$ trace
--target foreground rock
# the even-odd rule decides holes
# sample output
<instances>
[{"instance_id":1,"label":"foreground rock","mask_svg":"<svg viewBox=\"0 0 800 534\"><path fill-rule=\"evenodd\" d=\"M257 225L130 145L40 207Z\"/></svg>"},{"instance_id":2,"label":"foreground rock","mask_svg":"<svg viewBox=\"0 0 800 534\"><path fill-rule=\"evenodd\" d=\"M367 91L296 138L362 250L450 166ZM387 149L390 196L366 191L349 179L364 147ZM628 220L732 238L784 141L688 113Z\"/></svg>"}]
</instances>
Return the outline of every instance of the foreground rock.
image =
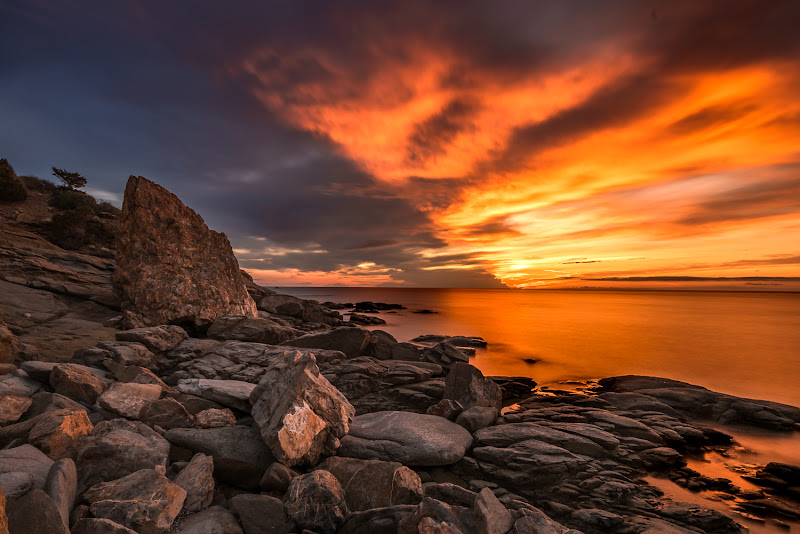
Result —
<instances>
[{"instance_id":1,"label":"foreground rock","mask_svg":"<svg viewBox=\"0 0 800 534\"><path fill-rule=\"evenodd\" d=\"M460 460L472 442L472 436L463 428L444 418L431 415L389 411L371 413L356 417L353 421L349 434L343 438L339 455L347 457L393 461L412 466L438 466L451 464Z\"/></svg>"},{"instance_id":2,"label":"foreground rock","mask_svg":"<svg viewBox=\"0 0 800 534\"><path fill-rule=\"evenodd\" d=\"M339 439L347 433L354 414L354 409L347 399L320 374L313 355L298 352L290 355L285 359L273 362L267 369L257 388L251 393L250 400L253 405L251 413L259 429L263 439L277 459L288 466L301 465L315 465L323 457L335 453L339 446Z\"/></svg>"},{"instance_id":3,"label":"foreground rock","mask_svg":"<svg viewBox=\"0 0 800 534\"><path fill-rule=\"evenodd\" d=\"M89 489L84 495L84 499L91 504L89 508L94 517L109 519L121 525L125 525L142 534L149 534L167 531L182 508L186 495L186 491L152 469L138 471L119 479L99 484Z\"/></svg>"},{"instance_id":4,"label":"foreground rock","mask_svg":"<svg viewBox=\"0 0 800 534\"><path fill-rule=\"evenodd\" d=\"M341 485L345 493L348 509L352 512L397 505L418 504L423 496L422 484L418 475L412 470L397 462L388 462L376 460L363 460L351 458L331 457L318 466L321 470L327 471L334 475Z\"/></svg>"},{"instance_id":5,"label":"foreground rock","mask_svg":"<svg viewBox=\"0 0 800 534\"><path fill-rule=\"evenodd\" d=\"M343 490L337 479L329 472L322 470L317 470L310 473L294 478L284 497L287 513L296 522L299 527L324 534L335 534L339 526L343 523L348 511Z\"/></svg>"},{"instance_id":6,"label":"foreground rock","mask_svg":"<svg viewBox=\"0 0 800 534\"><path fill-rule=\"evenodd\" d=\"M247 292L241 277L237 260L225 235L209 230L200 216L186 206L172 193L144 178L131 176L126 186L117 245L117 269L114 274L114 285L122 300L121 304L130 326L177 324L204 332L218 316L231 315L258 316L255 303Z\"/></svg>"},{"instance_id":7,"label":"foreground rock","mask_svg":"<svg viewBox=\"0 0 800 534\"><path fill-rule=\"evenodd\" d=\"M69 530L62 520L58 508L51 498L43 491L38 489L34 489L23 496L7 504L8 523L9 531L13 534L39 534L43 533L54 534L69 534Z\"/></svg>"}]
</instances>

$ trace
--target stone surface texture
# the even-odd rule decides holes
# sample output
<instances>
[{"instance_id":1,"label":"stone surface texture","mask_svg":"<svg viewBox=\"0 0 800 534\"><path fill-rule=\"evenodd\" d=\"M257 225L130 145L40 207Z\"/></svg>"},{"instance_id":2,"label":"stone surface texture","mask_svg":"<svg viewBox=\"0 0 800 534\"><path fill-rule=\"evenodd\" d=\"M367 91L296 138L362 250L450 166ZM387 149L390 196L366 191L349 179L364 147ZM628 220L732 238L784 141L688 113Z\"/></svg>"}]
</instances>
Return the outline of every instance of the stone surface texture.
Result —
<instances>
[{"instance_id":1,"label":"stone surface texture","mask_svg":"<svg viewBox=\"0 0 800 534\"><path fill-rule=\"evenodd\" d=\"M179 324L205 331L219 316L230 315L257 316L256 305L247 292L229 241L225 235L208 229L202 218L167 190L142 177L131 176L126 186L117 242L117 268L113 276L114 286L121 298L121 305L130 323L139 323L134 326L148 326L168 324Z\"/></svg>"}]
</instances>

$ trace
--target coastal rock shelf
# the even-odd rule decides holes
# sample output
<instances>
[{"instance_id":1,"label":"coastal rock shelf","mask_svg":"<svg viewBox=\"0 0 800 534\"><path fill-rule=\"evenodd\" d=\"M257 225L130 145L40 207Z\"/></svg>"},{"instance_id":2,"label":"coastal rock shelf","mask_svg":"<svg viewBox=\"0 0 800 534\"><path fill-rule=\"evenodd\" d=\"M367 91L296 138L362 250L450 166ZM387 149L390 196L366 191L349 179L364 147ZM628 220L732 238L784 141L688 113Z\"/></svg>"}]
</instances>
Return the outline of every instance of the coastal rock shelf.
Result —
<instances>
[{"instance_id":1,"label":"coastal rock shelf","mask_svg":"<svg viewBox=\"0 0 800 534\"><path fill-rule=\"evenodd\" d=\"M9 322L0 324L0 533L54 532L175 533L339 532L351 534L431 532L513 534L558 534L717 533L744 532L741 523L756 519L770 528L796 524L800 515L800 467L776 462L752 467L738 480L705 476L686 464L706 455L731 453L737 447L725 424L787 436L799 428L800 408L722 394L694 385L656 377L626 376L606 378L578 393L540 390L526 377L487 377L469 363L469 353L486 345L482 338L424 335L406 344L381 331L343 325L340 313L316 302L278 294L257 285L230 260L216 270L213 285L196 258L182 263L186 271L155 268L164 258L152 258L148 268L159 270L157 298L145 303L126 263L117 277L124 318L107 298L112 261L82 255L62 264L62 280L73 280L68 298L58 284L41 285L18 277L30 261L32 273L42 273L60 253L47 244L38 258L35 239L28 239L25 252L13 255L0 243L5 259L0 271L15 291L0 294L0 307L10 307ZM92 333L56 351L51 336L40 350L34 342L54 319L37 308L25 318L20 290L35 302L52 302L79 315ZM674 501L649 482L655 477L718 499L714 507ZM138 179L126 194L126 214L143 208L142 191L165 195L155 185ZM197 219L179 205L168 210L180 230ZM161 298L176 276L189 288L185 300L178 291ZM382 304L361 302L358 313L393 310ZM142 320L136 329L119 329L102 326L116 312L115 326ZM129 237L139 224L123 216L121 232ZM209 301L226 287L219 310ZM184 230L177 233L192 241L202 237ZM221 248L230 247L215 233Z\"/></svg>"}]
</instances>

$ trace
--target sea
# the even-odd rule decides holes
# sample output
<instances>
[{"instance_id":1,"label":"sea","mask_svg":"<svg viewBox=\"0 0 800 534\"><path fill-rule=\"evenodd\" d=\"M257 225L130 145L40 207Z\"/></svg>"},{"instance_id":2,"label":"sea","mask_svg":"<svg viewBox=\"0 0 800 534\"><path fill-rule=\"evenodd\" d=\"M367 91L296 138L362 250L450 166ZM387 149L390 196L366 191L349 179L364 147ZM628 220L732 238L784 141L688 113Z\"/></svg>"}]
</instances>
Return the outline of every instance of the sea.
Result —
<instances>
[{"instance_id":1,"label":"sea","mask_svg":"<svg viewBox=\"0 0 800 534\"><path fill-rule=\"evenodd\" d=\"M718 392L800 406L800 293L609 290L422 289L410 288L280 287L275 291L321 302L350 303L369 301L403 305L406 309L377 313L387 324L367 328L384 330L400 341L408 341L422 334L481 336L487 343L486 348L478 349L471 362L487 376L527 376L547 389L573 389L599 378L632 374L664 377L700 385ZM689 461L692 468L708 476L729 478L744 489L758 489L740 475L772 460L800 465L800 432L785 434L719 427L735 437L738 445L722 454L712 452ZM755 533L800 532L800 521L784 519L784 524L754 521L737 514L727 502L709 492L692 493L664 478L651 477L647 479L676 501L695 502L731 515ZM426 309L435 313L415 313Z\"/></svg>"}]
</instances>

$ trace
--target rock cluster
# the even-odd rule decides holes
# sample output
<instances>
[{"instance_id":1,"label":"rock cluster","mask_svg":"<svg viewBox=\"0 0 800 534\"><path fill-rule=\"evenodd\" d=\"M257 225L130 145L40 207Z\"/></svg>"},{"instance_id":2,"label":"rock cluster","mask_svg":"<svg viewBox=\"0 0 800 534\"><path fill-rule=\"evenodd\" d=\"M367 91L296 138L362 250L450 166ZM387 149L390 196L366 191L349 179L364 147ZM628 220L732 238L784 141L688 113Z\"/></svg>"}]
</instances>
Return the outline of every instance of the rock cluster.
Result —
<instances>
[{"instance_id":1,"label":"rock cluster","mask_svg":"<svg viewBox=\"0 0 800 534\"><path fill-rule=\"evenodd\" d=\"M340 315L321 304L271 292L240 274L224 237L207 230L197 215L159 187L141 178L129 181L123 226L130 225L121 241L119 287L129 295L122 300L126 316L115 324L142 323L47 362L29 356L20 364L21 343L0 323L0 354L12 354L0 371L0 533L223 533L238 534L307 532L328 533L634 534L638 533L741 532L743 528L726 513L669 499L647 481L655 475L695 491L714 491L737 512L777 523L800 519L800 467L779 463L751 467L745 477L763 490L746 489L728 479L706 477L686 466L686 456L731 450L733 439L708 421L784 432L799 428L800 409L716 393L690 384L649 377L617 377L601 380L597 389L578 393L532 391L536 384L523 377L486 377L469 363L469 353L486 343L481 338L425 336L403 344L384 332L342 325ZM162 225L158 239L175 246L164 252L151 232L134 237L134 230L150 223ZM200 265L201 255L224 252L219 265ZM365 314L388 309L375 303L358 303ZM154 295L143 298L150 282L159 284Z\"/></svg>"}]
</instances>

